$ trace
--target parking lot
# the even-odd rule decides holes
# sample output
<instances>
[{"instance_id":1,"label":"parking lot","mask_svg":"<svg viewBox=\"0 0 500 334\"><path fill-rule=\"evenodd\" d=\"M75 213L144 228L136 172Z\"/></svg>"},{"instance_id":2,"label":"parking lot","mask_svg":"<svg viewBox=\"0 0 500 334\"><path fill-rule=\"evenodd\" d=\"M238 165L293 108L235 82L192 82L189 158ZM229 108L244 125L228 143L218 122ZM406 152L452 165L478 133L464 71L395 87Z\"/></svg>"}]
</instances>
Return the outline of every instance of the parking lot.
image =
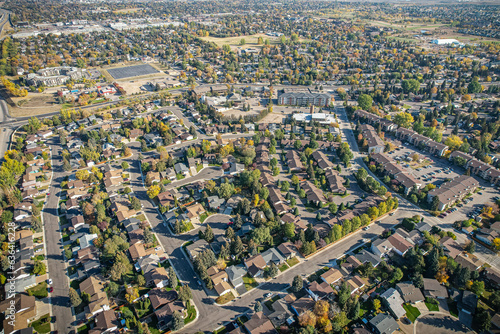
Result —
<instances>
[{"instance_id":1,"label":"parking lot","mask_svg":"<svg viewBox=\"0 0 500 334\"><path fill-rule=\"evenodd\" d=\"M437 186L439 186L448 179L452 179L464 173L464 170L458 167L454 166L446 160L433 157L426 152L422 151L411 145L403 145L395 151L389 152L389 156L393 159L400 162L402 166L406 168L410 172L425 185L431 183Z\"/></svg>"}]
</instances>

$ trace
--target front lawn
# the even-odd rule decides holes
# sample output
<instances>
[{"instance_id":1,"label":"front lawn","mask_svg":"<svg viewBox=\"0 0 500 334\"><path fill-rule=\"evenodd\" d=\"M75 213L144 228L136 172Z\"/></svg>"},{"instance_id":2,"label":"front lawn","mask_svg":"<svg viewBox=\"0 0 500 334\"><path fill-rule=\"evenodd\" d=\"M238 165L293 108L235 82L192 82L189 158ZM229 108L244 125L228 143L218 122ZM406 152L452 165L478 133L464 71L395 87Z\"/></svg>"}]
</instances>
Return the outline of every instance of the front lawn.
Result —
<instances>
[{"instance_id":1,"label":"front lawn","mask_svg":"<svg viewBox=\"0 0 500 334\"><path fill-rule=\"evenodd\" d=\"M293 257L295 258L292 258L288 260L287 259L287 263L289 267L293 267L295 265L299 263L299 259L297 257Z\"/></svg>"},{"instance_id":2,"label":"front lawn","mask_svg":"<svg viewBox=\"0 0 500 334\"><path fill-rule=\"evenodd\" d=\"M439 311L439 307L438 304L436 304L425 302L426 305L429 311Z\"/></svg>"},{"instance_id":3,"label":"front lawn","mask_svg":"<svg viewBox=\"0 0 500 334\"><path fill-rule=\"evenodd\" d=\"M31 323L30 325L36 332L41 333L49 333L51 330L51 326L50 321L51 319L49 314L46 314L39 319Z\"/></svg>"},{"instance_id":4,"label":"front lawn","mask_svg":"<svg viewBox=\"0 0 500 334\"><path fill-rule=\"evenodd\" d=\"M28 295L33 296L34 296L38 299L42 299L48 296L47 285L47 283L46 282L42 282L37 285L27 290L28 291Z\"/></svg>"},{"instance_id":5,"label":"front lawn","mask_svg":"<svg viewBox=\"0 0 500 334\"><path fill-rule=\"evenodd\" d=\"M415 307L414 307L409 304L403 304L403 308L405 309L407 318L413 323L414 323L416 318L421 314L419 310Z\"/></svg>"},{"instance_id":6,"label":"front lawn","mask_svg":"<svg viewBox=\"0 0 500 334\"><path fill-rule=\"evenodd\" d=\"M249 291L254 288L258 286L258 284L255 279L247 274L248 275L243 276L243 280L246 290Z\"/></svg>"},{"instance_id":7,"label":"front lawn","mask_svg":"<svg viewBox=\"0 0 500 334\"><path fill-rule=\"evenodd\" d=\"M226 304L227 303L234 299L235 297L232 292L229 292L225 294L221 296L220 296L216 299L216 303L220 305Z\"/></svg>"},{"instance_id":8,"label":"front lawn","mask_svg":"<svg viewBox=\"0 0 500 334\"><path fill-rule=\"evenodd\" d=\"M196 317L196 310L193 304L192 306L190 301L188 301L187 304L187 315L185 319L184 318L184 323L187 324L193 321Z\"/></svg>"},{"instance_id":9,"label":"front lawn","mask_svg":"<svg viewBox=\"0 0 500 334\"><path fill-rule=\"evenodd\" d=\"M280 272L284 272L285 270L289 269L289 265L288 267L287 263L283 263L279 268Z\"/></svg>"},{"instance_id":10,"label":"front lawn","mask_svg":"<svg viewBox=\"0 0 500 334\"><path fill-rule=\"evenodd\" d=\"M177 180L181 180L185 178L185 176L184 175L179 173L180 174L176 174L176 178Z\"/></svg>"},{"instance_id":11,"label":"front lawn","mask_svg":"<svg viewBox=\"0 0 500 334\"><path fill-rule=\"evenodd\" d=\"M208 213L205 213L201 214L199 219L202 224L206 219L208 217Z\"/></svg>"}]
</instances>

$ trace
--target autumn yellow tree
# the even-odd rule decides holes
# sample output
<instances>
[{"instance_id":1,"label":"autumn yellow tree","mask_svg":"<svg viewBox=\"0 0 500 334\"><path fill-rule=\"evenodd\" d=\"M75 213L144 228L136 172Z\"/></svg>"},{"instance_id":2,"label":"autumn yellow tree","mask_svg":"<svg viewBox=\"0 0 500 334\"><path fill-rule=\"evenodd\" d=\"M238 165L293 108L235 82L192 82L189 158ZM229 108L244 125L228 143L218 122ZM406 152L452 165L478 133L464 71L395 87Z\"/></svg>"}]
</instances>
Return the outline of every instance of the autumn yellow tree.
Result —
<instances>
[{"instance_id":1,"label":"autumn yellow tree","mask_svg":"<svg viewBox=\"0 0 500 334\"><path fill-rule=\"evenodd\" d=\"M305 312L300 316L299 317L299 325L302 327L313 326L313 328L316 324L316 319L317 321L315 314L311 311L310 310Z\"/></svg>"},{"instance_id":2,"label":"autumn yellow tree","mask_svg":"<svg viewBox=\"0 0 500 334\"><path fill-rule=\"evenodd\" d=\"M148 196L152 199L156 197L160 192L160 186L158 185L153 185L149 187L147 191Z\"/></svg>"}]
</instances>

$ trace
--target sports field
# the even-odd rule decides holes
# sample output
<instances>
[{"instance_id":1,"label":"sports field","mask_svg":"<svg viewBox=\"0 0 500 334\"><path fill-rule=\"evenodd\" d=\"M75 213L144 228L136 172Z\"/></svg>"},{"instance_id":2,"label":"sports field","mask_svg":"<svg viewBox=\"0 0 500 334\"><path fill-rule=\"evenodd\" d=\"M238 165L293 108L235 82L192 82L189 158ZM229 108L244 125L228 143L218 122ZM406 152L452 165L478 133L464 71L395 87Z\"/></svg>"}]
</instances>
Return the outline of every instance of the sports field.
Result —
<instances>
[{"instance_id":1,"label":"sports field","mask_svg":"<svg viewBox=\"0 0 500 334\"><path fill-rule=\"evenodd\" d=\"M158 73L160 72L149 64L145 64L143 65L139 65L124 67L109 69L107 71L113 78L117 80L127 78L140 76Z\"/></svg>"}]
</instances>

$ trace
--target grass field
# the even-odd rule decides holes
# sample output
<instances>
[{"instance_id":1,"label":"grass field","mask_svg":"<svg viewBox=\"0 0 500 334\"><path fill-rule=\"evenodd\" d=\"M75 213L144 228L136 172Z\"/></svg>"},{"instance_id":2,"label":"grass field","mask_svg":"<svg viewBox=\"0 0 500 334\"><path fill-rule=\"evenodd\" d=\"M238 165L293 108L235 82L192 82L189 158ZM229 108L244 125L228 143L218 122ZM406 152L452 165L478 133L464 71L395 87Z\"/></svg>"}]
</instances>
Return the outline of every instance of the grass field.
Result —
<instances>
[{"instance_id":1,"label":"grass field","mask_svg":"<svg viewBox=\"0 0 500 334\"><path fill-rule=\"evenodd\" d=\"M45 314L47 315L42 316L39 320L32 322L31 325L35 331L41 334L42 333L49 333L51 330L50 319L51 319L49 314Z\"/></svg>"},{"instance_id":2,"label":"grass field","mask_svg":"<svg viewBox=\"0 0 500 334\"><path fill-rule=\"evenodd\" d=\"M289 267L292 267L300 262L299 261L297 258L298 257L293 257L295 258L292 258L288 260L287 261L287 265L288 263Z\"/></svg>"},{"instance_id":3,"label":"grass field","mask_svg":"<svg viewBox=\"0 0 500 334\"><path fill-rule=\"evenodd\" d=\"M248 274L242 277L246 290L249 291L257 286L258 284L255 279L251 277Z\"/></svg>"},{"instance_id":4,"label":"grass field","mask_svg":"<svg viewBox=\"0 0 500 334\"><path fill-rule=\"evenodd\" d=\"M212 42L219 46L225 45L247 47L253 46L254 47L259 46L257 43L260 36L264 41L269 38L270 45L278 43L278 38L273 37L262 34L255 34L251 35L232 37L221 38L215 37L201 37L201 39L208 42ZM244 39L246 43L245 45L240 45L240 40Z\"/></svg>"},{"instance_id":5,"label":"grass field","mask_svg":"<svg viewBox=\"0 0 500 334\"><path fill-rule=\"evenodd\" d=\"M426 302L425 303L429 311L439 311L439 307L438 305Z\"/></svg>"},{"instance_id":6,"label":"grass field","mask_svg":"<svg viewBox=\"0 0 500 334\"><path fill-rule=\"evenodd\" d=\"M409 304L403 304L403 308L405 309L406 313L406 315L411 322L414 323L416 318L421 314L419 310L415 307L414 307Z\"/></svg>"}]
</instances>

